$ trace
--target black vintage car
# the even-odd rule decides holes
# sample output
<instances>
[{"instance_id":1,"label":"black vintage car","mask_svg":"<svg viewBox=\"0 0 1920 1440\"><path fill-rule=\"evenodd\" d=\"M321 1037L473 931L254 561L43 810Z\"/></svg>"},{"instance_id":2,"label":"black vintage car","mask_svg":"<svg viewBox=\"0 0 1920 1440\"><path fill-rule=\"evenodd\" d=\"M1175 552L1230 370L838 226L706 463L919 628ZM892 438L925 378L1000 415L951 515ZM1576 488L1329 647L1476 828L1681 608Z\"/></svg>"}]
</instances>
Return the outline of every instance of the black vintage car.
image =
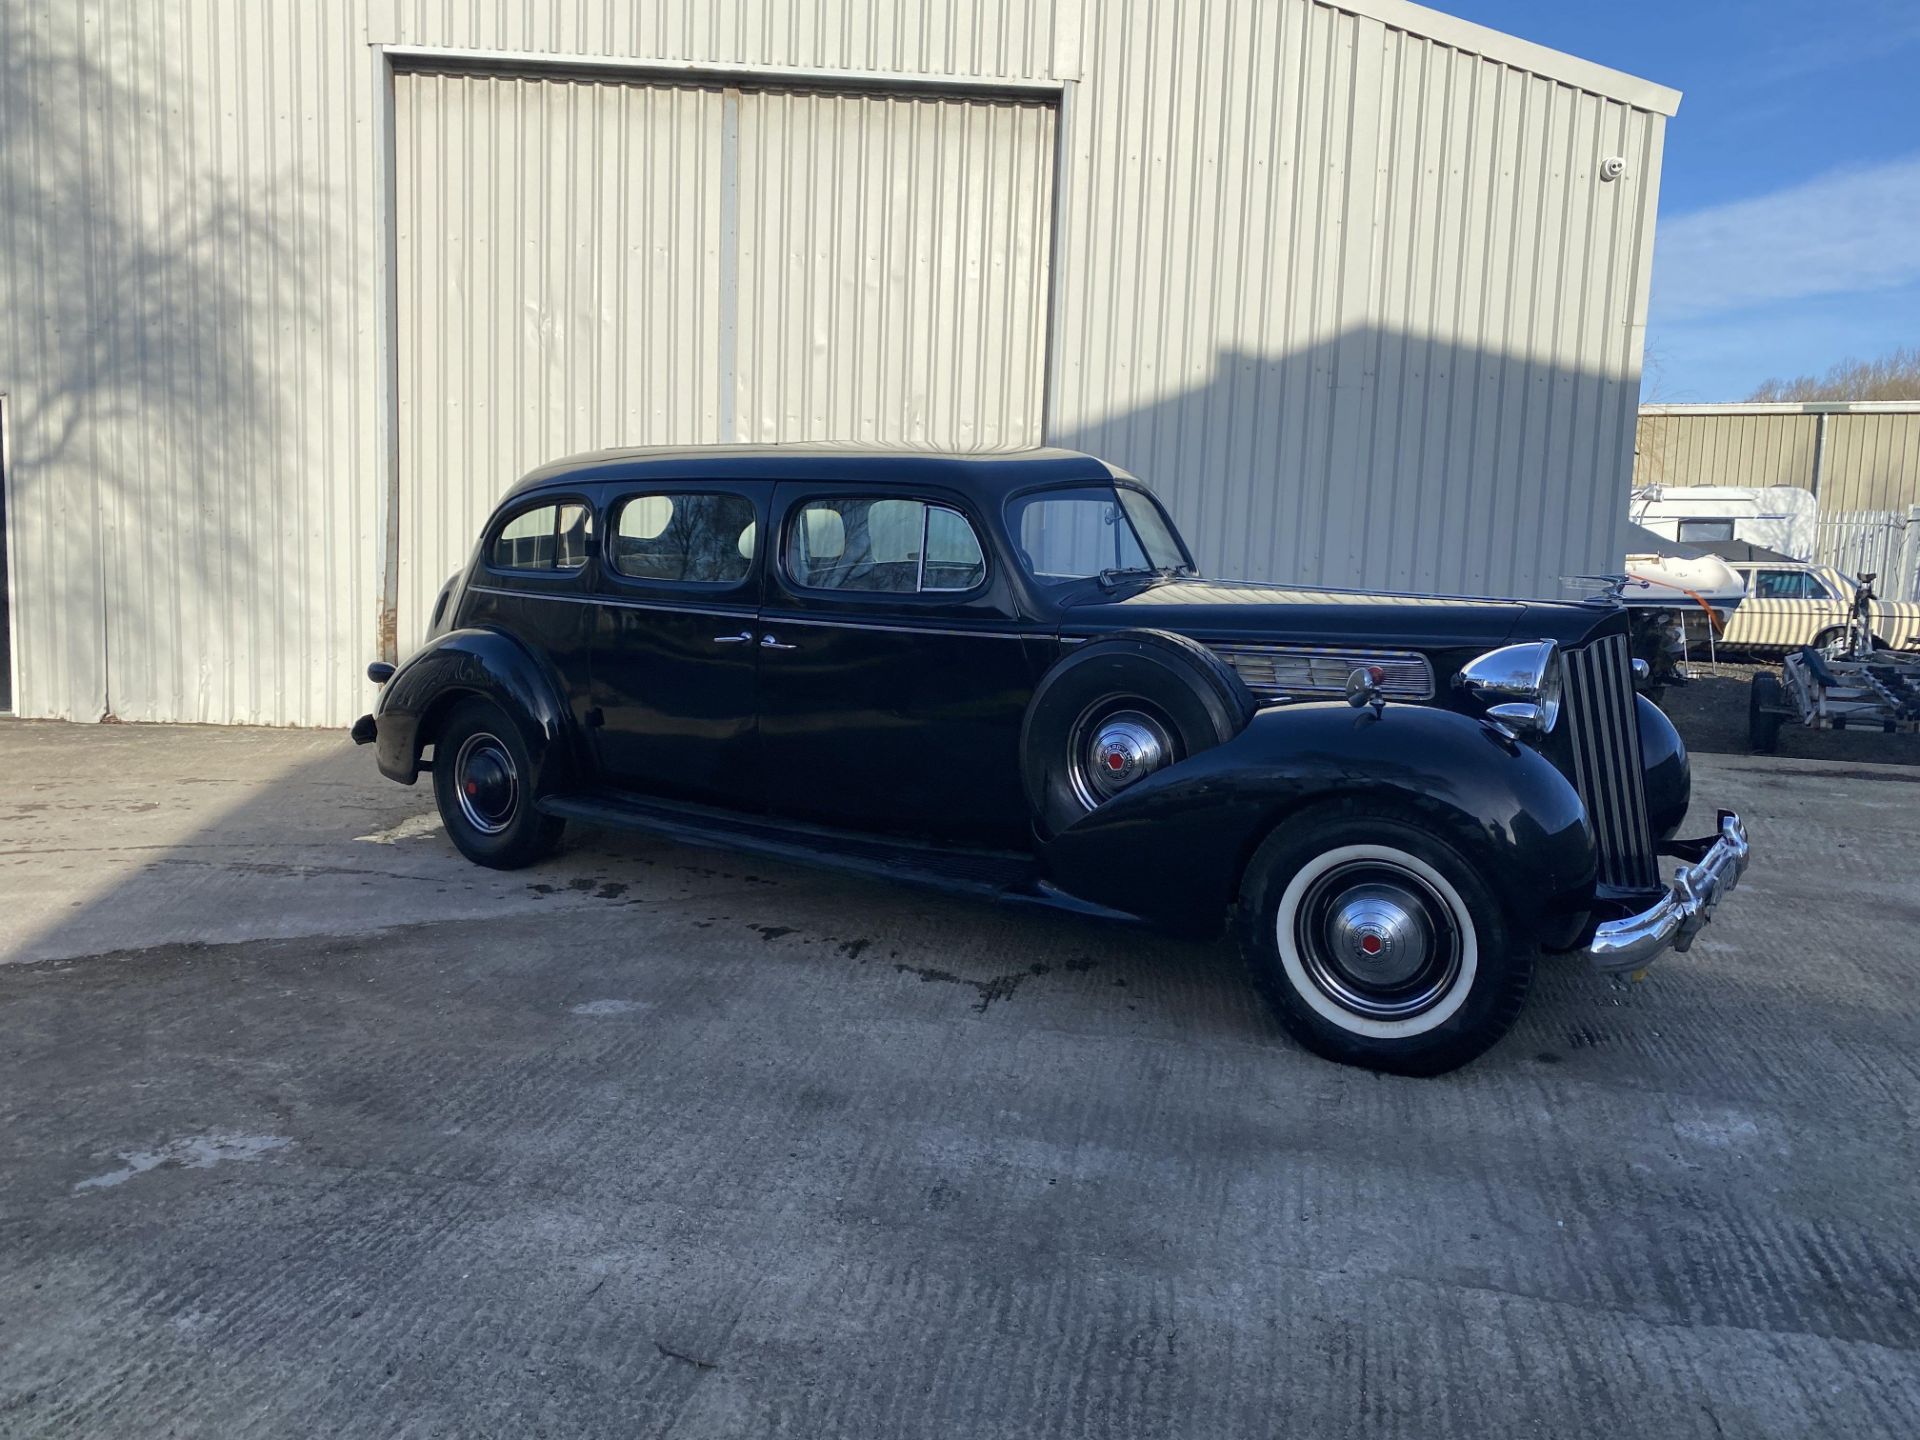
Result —
<instances>
[{"instance_id":1,"label":"black vintage car","mask_svg":"<svg viewBox=\"0 0 1920 1440\"><path fill-rule=\"evenodd\" d=\"M1689 761L1666 717L1634 692L1624 611L1612 601L1546 604L1300 589L1201 578L1165 510L1135 478L1094 458L1056 449L976 456L783 447L598 452L540 468L511 491L435 604L426 645L402 666L371 665L379 707L353 728L389 778L408 784L429 769L449 838L478 864L521 867L552 852L568 819L619 825L1208 935L1230 927L1288 1031L1322 1056L1401 1073L1437 1073L1469 1061L1506 1032L1522 1004L1539 951L1574 955L1606 972L1638 971L1663 949L1684 950L1746 865L1744 827L1727 812L1706 839L1671 840L1689 805ZM1664 882L1661 854L1684 863Z\"/></svg>"}]
</instances>

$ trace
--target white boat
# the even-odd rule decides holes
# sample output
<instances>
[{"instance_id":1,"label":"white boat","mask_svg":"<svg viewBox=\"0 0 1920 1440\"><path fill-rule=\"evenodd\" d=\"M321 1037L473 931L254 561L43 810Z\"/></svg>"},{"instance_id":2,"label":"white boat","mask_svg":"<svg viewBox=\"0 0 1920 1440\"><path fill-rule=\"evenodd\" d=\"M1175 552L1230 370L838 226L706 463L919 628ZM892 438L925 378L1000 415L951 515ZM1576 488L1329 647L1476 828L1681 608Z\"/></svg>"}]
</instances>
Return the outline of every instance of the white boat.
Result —
<instances>
[{"instance_id":1,"label":"white boat","mask_svg":"<svg viewBox=\"0 0 1920 1440\"><path fill-rule=\"evenodd\" d=\"M1637 525L1630 525L1629 548L1623 568L1629 582L1621 590L1621 600L1633 609L1669 611L1680 628L1677 643L1690 655L1701 649L1712 655L1737 607L1748 597L1742 577L1721 557L1648 531Z\"/></svg>"}]
</instances>

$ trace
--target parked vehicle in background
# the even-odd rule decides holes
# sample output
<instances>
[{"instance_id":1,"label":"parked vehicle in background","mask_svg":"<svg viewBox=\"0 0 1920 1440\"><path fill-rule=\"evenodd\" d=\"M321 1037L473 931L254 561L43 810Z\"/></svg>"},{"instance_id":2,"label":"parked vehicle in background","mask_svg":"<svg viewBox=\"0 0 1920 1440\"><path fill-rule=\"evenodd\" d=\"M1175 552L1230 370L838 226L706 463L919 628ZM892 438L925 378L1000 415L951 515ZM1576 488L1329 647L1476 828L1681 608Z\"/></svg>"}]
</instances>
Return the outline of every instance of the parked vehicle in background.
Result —
<instances>
[{"instance_id":1,"label":"parked vehicle in background","mask_svg":"<svg viewBox=\"0 0 1920 1440\"><path fill-rule=\"evenodd\" d=\"M1648 675L1640 688L1658 704L1666 686L1687 683L1689 662L1714 658L1733 614L1747 597L1743 579L1719 556L1631 525L1624 569L1627 583L1621 587L1621 600L1629 609L1634 656L1647 663Z\"/></svg>"},{"instance_id":2,"label":"parked vehicle in background","mask_svg":"<svg viewBox=\"0 0 1920 1440\"><path fill-rule=\"evenodd\" d=\"M1633 491L1628 515L1635 524L1665 539L1699 547L1736 541L1765 546L1779 552L1800 557L1815 555L1818 532L1818 501L1810 491L1792 486L1649 486Z\"/></svg>"},{"instance_id":3,"label":"parked vehicle in background","mask_svg":"<svg viewBox=\"0 0 1920 1440\"><path fill-rule=\"evenodd\" d=\"M609 451L538 469L507 496L435 606L430 639L404 666L370 666L381 699L353 731L397 782L430 772L448 837L475 863L515 868L552 852L568 819L619 825L1204 935L1231 928L1282 1024L1309 1049L1343 1062L1424 1075L1460 1066L1499 1039L1520 1012L1540 949L1577 957L1604 972L1638 972L1665 949L1684 950L1743 871L1749 851L1740 818L1722 811L1710 836L1673 840L1690 802L1687 753L1667 718L1634 692L1624 608L1610 598L1563 604L1354 593L1202 579L1169 516L1137 479L1092 457L1054 449L967 456L800 447ZM1660 856L1684 863L1664 882Z\"/></svg>"},{"instance_id":4,"label":"parked vehicle in background","mask_svg":"<svg viewBox=\"0 0 1920 1440\"><path fill-rule=\"evenodd\" d=\"M1861 581L1834 567L1782 559L1737 559L1730 562L1749 592L1730 620L1721 641L1725 648L1763 656L1781 656L1809 646L1835 655L1848 644L1850 616L1859 598L1867 625L1879 648L1920 649L1920 603L1888 601L1870 593L1860 596Z\"/></svg>"},{"instance_id":5,"label":"parked vehicle in background","mask_svg":"<svg viewBox=\"0 0 1920 1440\"><path fill-rule=\"evenodd\" d=\"M1809 645L1785 656L1780 677L1764 671L1751 677L1749 696L1749 739L1752 750L1768 754L1776 749L1781 726L1792 721L1813 729L1876 729L1888 734L1920 732L1920 654L1886 649L1872 627L1874 574L1861 575L1850 599L1848 621L1841 635L1823 647Z\"/></svg>"}]
</instances>

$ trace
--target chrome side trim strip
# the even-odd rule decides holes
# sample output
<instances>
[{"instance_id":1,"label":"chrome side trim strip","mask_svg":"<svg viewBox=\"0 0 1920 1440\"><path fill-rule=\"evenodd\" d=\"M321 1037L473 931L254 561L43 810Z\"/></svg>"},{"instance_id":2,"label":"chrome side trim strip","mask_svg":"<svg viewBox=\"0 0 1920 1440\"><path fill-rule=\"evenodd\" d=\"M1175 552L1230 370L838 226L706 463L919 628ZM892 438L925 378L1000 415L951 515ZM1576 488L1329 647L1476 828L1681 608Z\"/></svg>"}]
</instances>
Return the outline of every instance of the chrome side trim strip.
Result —
<instances>
[{"instance_id":1,"label":"chrome side trim strip","mask_svg":"<svg viewBox=\"0 0 1920 1440\"><path fill-rule=\"evenodd\" d=\"M763 626L770 628L794 625L830 628L869 630L893 633L1015 640L1053 638L1045 632L1024 632L997 630L979 630L929 626L899 625L865 621L817 619L762 611L759 616Z\"/></svg>"},{"instance_id":2,"label":"chrome side trim strip","mask_svg":"<svg viewBox=\"0 0 1920 1440\"><path fill-rule=\"evenodd\" d=\"M1030 632L896 624L856 620L812 618L733 607L683 605L606 595L546 593L476 585L467 587L470 592L516 599L528 599L723 618L758 619L767 627L786 626L871 630L892 633L1016 640L1053 638L1049 631Z\"/></svg>"},{"instance_id":3,"label":"chrome side trim strip","mask_svg":"<svg viewBox=\"0 0 1920 1440\"><path fill-rule=\"evenodd\" d=\"M730 618L755 619L757 610L723 606L679 605L662 602L636 600L607 595L548 593L476 585L467 587L470 592L499 596L514 599L531 599L565 603Z\"/></svg>"}]
</instances>

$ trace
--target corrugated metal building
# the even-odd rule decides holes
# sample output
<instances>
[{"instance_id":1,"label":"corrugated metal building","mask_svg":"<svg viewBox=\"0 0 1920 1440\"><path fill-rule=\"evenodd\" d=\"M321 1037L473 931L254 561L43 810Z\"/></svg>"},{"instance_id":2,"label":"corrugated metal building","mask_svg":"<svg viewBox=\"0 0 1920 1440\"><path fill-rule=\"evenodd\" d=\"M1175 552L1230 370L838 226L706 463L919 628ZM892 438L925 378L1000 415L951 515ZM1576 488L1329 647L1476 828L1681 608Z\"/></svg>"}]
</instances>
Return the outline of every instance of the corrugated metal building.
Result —
<instances>
[{"instance_id":1,"label":"corrugated metal building","mask_svg":"<svg viewBox=\"0 0 1920 1440\"><path fill-rule=\"evenodd\" d=\"M1920 503L1920 402L1795 402L1642 406L1640 414L1634 473L1634 486L1791 486L1808 489L1820 499L1823 512L1903 511Z\"/></svg>"},{"instance_id":2,"label":"corrugated metal building","mask_svg":"<svg viewBox=\"0 0 1920 1440\"><path fill-rule=\"evenodd\" d=\"M1560 576L1618 562L1663 140L1675 93L1397 0L856 0L498 5L477 0L205 0L109 4L15 2L0 10L0 373L16 708L28 715L339 725L366 706L365 660L407 642L495 496L535 461L602 444L830 438L984 448L1050 440L1107 455L1156 484L1215 573L1387 587L1553 595Z\"/></svg>"},{"instance_id":3,"label":"corrugated metal building","mask_svg":"<svg viewBox=\"0 0 1920 1440\"><path fill-rule=\"evenodd\" d=\"M1796 402L1790 403L1652 404L1641 407L1634 468L1634 488L1710 486L1790 486L1809 490L1819 500L1815 558L1853 572L1872 571L1882 576L1881 593L1920 599L1920 536L1913 528L1920 523L1920 402Z\"/></svg>"}]
</instances>

